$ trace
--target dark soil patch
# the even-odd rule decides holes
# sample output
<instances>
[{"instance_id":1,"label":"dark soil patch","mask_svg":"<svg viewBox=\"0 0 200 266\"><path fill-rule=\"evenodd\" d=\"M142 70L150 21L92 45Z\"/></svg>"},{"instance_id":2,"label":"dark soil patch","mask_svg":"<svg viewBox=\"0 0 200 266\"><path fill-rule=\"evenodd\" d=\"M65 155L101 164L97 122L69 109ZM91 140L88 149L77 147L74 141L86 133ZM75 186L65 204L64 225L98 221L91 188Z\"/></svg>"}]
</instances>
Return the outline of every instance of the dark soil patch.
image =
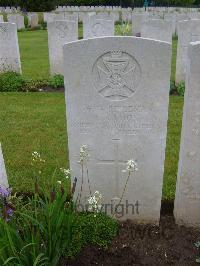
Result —
<instances>
[{"instance_id":1,"label":"dark soil patch","mask_svg":"<svg viewBox=\"0 0 200 266\"><path fill-rule=\"evenodd\" d=\"M110 266L121 265L142 266L140 265L159 266L167 265L186 266L197 265L195 261L198 255L198 252L194 245L194 243L200 240L200 230L178 226L175 224L173 216L164 214L161 218L160 226L144 225L137 225L130 221L125 222L120 224L119 234L118 235L107 250L92 246L85 247L79 255L73 260L69 260L63 259L61 263L62 266L68 265L69 266L78 266L103 265Z\"/></svg>"},{"instance_id":2,"label":"dark soil patch","mask_svg":"<svg viewBox=\"0 0 200 266\"><path fill-rule=\"evenodd\" d=\"M40 88L40 92L55 92L64 93L65 90L64 87L59 88L55 88L48 86L45 87L41 89Z\"/></svg>"}]
</instances>

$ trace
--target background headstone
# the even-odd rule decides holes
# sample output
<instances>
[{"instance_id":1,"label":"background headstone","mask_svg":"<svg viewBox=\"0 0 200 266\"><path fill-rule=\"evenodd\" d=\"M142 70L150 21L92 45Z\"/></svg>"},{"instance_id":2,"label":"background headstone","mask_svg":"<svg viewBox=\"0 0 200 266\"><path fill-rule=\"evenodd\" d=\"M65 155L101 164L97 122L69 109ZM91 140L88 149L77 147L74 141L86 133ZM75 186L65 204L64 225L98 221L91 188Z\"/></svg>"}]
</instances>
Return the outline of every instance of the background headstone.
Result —
<instances>
[{"instance_id":1,"label":"background headstone","mask_svg":"<svg viewBox=\"0 0 200 266\"><path fill-rule=\"evenodd\" d=\"M133 13L132 16L132 28L133 36L139 36L137 37L141 36L141 31L142 25L147 18L147 15L145 14L137 14Z\"/></svg>"},{"instance_id":2,"label":"background headstone","mask_svg":"<svg viewBox=\"0 0 200 266\"><path fill-rule=\"evenodd\" d=\"M8 15L7 16L8 22L13 23L15 23L17 25L17 29L20 30L25 28L24 20L24 16L23 16L19 14L10 14Z\"/></svg>"},{"instance_id":3,"label":"background headstone","mask_svg":"<svg viewBox=\"0 0 200 266\"><path fill-rule=\"evenodd\" d=\"M187 53L188 47L190 42L200 41L200 20L186 20L184 21L180 21L178 24L178 40L177 53L176 72L176 82L178 83L184 81L185 81L186 70L187 60Z\"/></svg>"},{"instance_id":4,"label":"background headstone","mask_svg":"<svg viewBox=\"0 0 200 266\"><path fill-rule=\"evenodd\" d=\"M50 70L51 74L63 74L63 46L65 43L73 41L78 40L78 18L76 21L72 21L62 20L58 21L50 22L47 24L48 30L48 44L49 50Z\"/></svg>"},{"instance_id":5,"label":"background headstone","mask_svg":"<svg viewBox=\"0 0 200 266\"><path fill-rule=\"evenodd\" d=\"M145 20L147 21L143 22L141 30L141 37L164 41L172 43L172 36L173 35L172 28L172 22L163 20L164 19L152 19L148 20Z\"/></svg>"},{"instance_id":6,"label":"background headstone","mask_svg":"<svg viewBox=\"0 0 200 266\"><path fill-rule=\"evenodd\" d=\"M2 149L1 144L0 142L0 186L6 187L7 188L9 186L8 183L7 175L4 161Z\"/></svg>"},{"instance_id":7,"label":"background headstone","mask_svg":"<svg viewBox=\"0 0 200 266\"><path fill-rule=\"evenodd\" d=\"M4 23L0 23L0 72L6 72L11 71L21 73L21 65L19 49L18 41L17 30L16 24L12 23L8 23L6 22Z\"/></svg>"},{"instance_id":8,"label":"background headstone","mask_svg":"<svg viewBox=\"0 0 200 266\"><path fill-rule=\"evenodd\" d=\"M88 16L84 18L83 23L83 38L85 39L97 37L108 36L113 36L114 34L114 20L112 16L103 16L102 14L98 15L89 14Z\"/></svg>"},{"instance_id":9,"label":"background headstone","mask_svg":"<svg viewBox=\"0 0 200 266\"><path fill-rule=\"evenodd\" d=\"M199 87L200 81L200 76L199 72L200 68L200 41L195 43L191 43L188 49L187 74L184 107L183 123L182 128L181 144L179 160L179 166L177 182L177 186L174 212L177 224L180 224L200 227L200 91Z\"/></svg>"},{"instance_id":10,"label":"background headstone","mask_svg":"<svg viewBox=\"0 0 200 266\"><path fill-rule=\"evenodd\" d=\"M29 20L29 24L31 27L32 28L39 26L38 25L38 19L39 21L38 14L36 13L29 13L28 16Z\"/></svg>"},{"instance_id":11,"label":"background headstone","mask_svg":"<svg viewBox=\"0 0 200 266\"><path fill-rule=\"evenodd\" d=\"M76 193L79 193L81 184L81 166L77 163L80 146L84 144L88 146L90 151L90 158L88 164L92 192L98 190L103 194L104 204L113 204L118 203L125 183L126 178L122 172L128 159L137 159L139 169L130 180L122 203L126 211L126 203L134 204L138 201L140 205L139 214L133 214L130 207L128 213L124 213L122 219L129 218L139 222L158 223L160 215L166 141L171 61L171 44L152 40L133 37L104 37L70 43L64 46L64 69L66 96L68 135L70 166L73 170L73 175L78 178ZM83 186L82 205L86 204L89 193L86 179Z\"/></svg>"}]
</instances>

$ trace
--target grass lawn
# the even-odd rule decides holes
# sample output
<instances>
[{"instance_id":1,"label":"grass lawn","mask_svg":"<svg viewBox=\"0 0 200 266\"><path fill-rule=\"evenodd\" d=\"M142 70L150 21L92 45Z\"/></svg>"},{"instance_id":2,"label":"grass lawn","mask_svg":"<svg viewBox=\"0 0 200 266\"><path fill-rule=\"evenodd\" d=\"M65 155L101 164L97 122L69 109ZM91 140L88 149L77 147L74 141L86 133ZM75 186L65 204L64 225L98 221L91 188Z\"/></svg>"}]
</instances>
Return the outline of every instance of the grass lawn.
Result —
<instances>
[{"instance_id":1,"label":"grass lawn","mask_svg":"<svg viewBox=\"0 0 200 266\"><path fill-rule=\"evenodd\" d=\"M35 79L44 79L49 77L49 69L48 48L48 42L47 31L45 30L38 30L36 31L32 31L18 32L19 43L21 60L22 66L22 71L24 76Z\"/></svg>"},{"instance_id":2,"label":"grass lawn","mask_svg":"<svg viewBox=\"0 0 200 266\"><path fill-rule=\"evenodd\" d=\"M25 191L32 189L33 181L33 169L30 165L31 161L31 153L34 151L39 151L46 160L46 168L44 172L44 180L51 178L52 174L56 167L66 167L67 158L66 129L64 95L57 93L0 93L0 124L1 126L0 139L3 145L3 150L5 157L9 180L10 185L16 190Z\"/></svg>"},{"instance_id":3,"label":"grass lawn","mask_svg":"<svg viewBox=\"0 0 200 266\"><path fill-rule=\"evenodd\" d=\"M10 184L15 190L26 191L33 188L33 170L31 166L31 153L38 150L46 160L46 165L41 180L48 181L56 167L66 167L67 155L65 108L64 99L64 95L59 93L1 93L0 98L0 122L1 126L0 139L3 145L3 150L5 158ZM183 99L182 97L170 96L170 102L169 123L167 144L165 170L164 185L164 198L170 199L174 198L179 148Z\"/></svg>"}]
</instances>

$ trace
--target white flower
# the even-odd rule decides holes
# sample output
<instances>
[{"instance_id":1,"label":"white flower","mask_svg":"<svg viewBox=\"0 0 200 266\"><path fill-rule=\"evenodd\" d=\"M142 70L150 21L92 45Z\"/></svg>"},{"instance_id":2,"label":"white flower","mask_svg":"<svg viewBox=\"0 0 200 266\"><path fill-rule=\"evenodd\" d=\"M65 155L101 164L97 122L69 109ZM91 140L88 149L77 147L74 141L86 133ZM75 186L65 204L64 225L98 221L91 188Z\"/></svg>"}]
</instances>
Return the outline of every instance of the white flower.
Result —
<instances>
[{"instance_id":1,"label":"white flower","mask_svg":"<svg viewBox=\"0 0 200 266\"><path fill-rule=\"evenodd\" d=\"M61 185L63 183L61 181L57 181L57 183Z\"/></svg>"},{"instance_id":2,"label":"white flower","mask_svg":"<svg viewBox=\"0 0 200 266\"><path fill-rule=\"evenodd\" d=\"M66 179L70 178L71 172L71 170L70 169L60 168L60 171L64 174Z\"/></svg>"},{"instance_id":3,"label":"white flower","mask_svg":"<svg viewBox=\"0 0 200 266\"><path fill-rule=\"evenodd\" d=\"M89 158L89 152L88 152L89 150L87 145L83 145L80 147L80 151L79 155L80 159L78 162L78 163L83 164L87 162Z\"/></svg>"},{"instance_id":4,"label":"white flower","mask_svg":"<svg viewBox=\"0 0 200 266\"><path fill-rule=\"evenodd\" d=\"M101 210L102 206L101 202L102 198L102 194L98 191L97 190L94 194L94 196L89 197L88 202L89 204L88 211L96 213L99 213Z\"/></svg>"},{"instance_id":5,"label":"white flower","mask_svg":"<svg viewBox=\"0 0 200 266\"><path fill-rule=\"evenodd\" d=\"M42 159L40 153L36 151L35 151L33 152L32 153L32 160L35 162L40 162L44 163L45 161L46 160Z\"/></svg>"},{"instance_id":6,"label":"white flower","mask_svg":"<svg viewBox=\"0 0 200 266\"><path fill-rule=\"evenodd\" d=\"M137 164L137 162L132 159L131 159L127 161L126 166L126 170L123 170L123 172L127 172L132 173L130 172L138 171Z\"/></svg>"}]
</instances>

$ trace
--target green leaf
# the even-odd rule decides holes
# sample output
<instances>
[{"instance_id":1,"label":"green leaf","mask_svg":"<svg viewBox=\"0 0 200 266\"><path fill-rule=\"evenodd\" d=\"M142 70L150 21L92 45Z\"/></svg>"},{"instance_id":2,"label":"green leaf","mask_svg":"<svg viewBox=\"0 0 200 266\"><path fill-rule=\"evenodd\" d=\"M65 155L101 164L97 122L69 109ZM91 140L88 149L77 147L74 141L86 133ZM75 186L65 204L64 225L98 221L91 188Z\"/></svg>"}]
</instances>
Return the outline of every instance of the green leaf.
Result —
<instances>
[{"instance_id":1,"label":"green leaf","mask_svg":"<svg viewBox=\"0 0 200 266\"><path fill-rule=\"evenodd\" d=\"M39 266L43 265L41 264L45 265L44 262L45 261L49 260L48 259L47 256L46 258L44 253L40 253L42 254L39 254L34 262L33 266L41 265Z\"/></svg>"},{"instance_id":2,"label":"green leaf","mask_svg":"<svg viewBox=\"0 0 200 266\"><path fill-rule=\"evenodd\" d=\"M4 263L3 265L6 265L11 261L15 259L17 259L17 257L9 257Z\"/></svg>"},{"instance_id":3,"label":"green leaf","mask_svg":"<svg viewBox=\"0 0 200 266\"><path fill-rule=\"evenodd\" d=\"M22 253L26 248L30 246L35 245L35 243L30 243L26 245L21 249L20 254L22 254Z\"/></svg>"}]
</instances>

